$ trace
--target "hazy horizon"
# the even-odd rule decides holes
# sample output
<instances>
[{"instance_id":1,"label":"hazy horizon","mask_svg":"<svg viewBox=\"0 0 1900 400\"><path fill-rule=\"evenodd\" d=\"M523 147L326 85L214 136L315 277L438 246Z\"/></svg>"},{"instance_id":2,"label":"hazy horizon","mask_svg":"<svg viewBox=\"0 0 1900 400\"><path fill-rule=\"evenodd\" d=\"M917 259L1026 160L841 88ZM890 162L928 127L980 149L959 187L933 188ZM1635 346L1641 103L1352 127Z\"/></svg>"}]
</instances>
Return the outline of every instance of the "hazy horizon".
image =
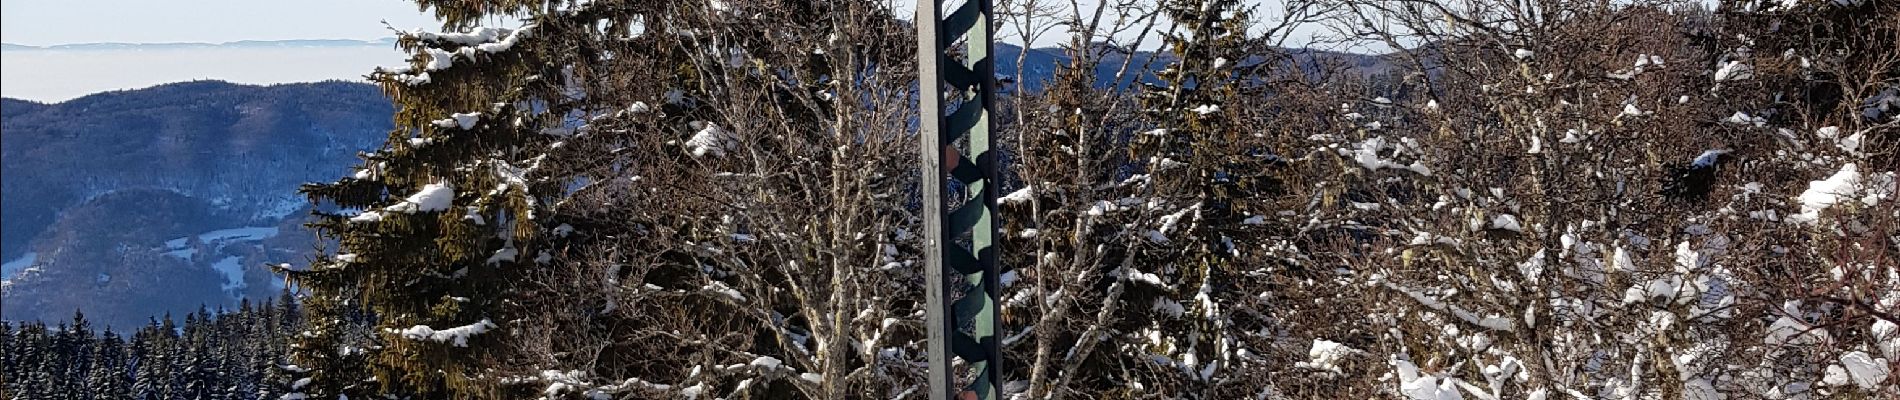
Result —
<instances>
[{"instance_id":1,"label":"hazy horizon","mask_svg":"<svg viewBox=\"0 0 1900 400\"><path fill-rule=\"evenodd\" d=\"M439 29L433 13L423 12L413 2L390 0L333 0L317 2L234 0L198 0L185 7L181 3L141 0L70 0L66 1L0 0L0 42L26 46L50 46L91 43L225 43L241 41L320 40L375 40L394 36L392 29ZM343 46L339 47L34 50L14 49L0 59L0 96L53 103L105 91L133 89L189 80L212 79L248 84L269 84L334 80L360 80L376 66L402 64L405 55L387 46Z\"/></svg>"},{"instance_id":2,"label":"hazy horizon","mask_svg":"<svg viewBox=\"0 0 1900 400\"><path fill-rule=\"evenodd\" d=\"M254 46L141 49L31 50L6 51L0 62L0 97L55 103L101 92L144 88L169 83L197 80L220 80L243 84L275 84L339 80L360 81L376 67L401 65L406 55L391 47L365 45L361 46L278 47Z\"/></svg>"}]
</instances>

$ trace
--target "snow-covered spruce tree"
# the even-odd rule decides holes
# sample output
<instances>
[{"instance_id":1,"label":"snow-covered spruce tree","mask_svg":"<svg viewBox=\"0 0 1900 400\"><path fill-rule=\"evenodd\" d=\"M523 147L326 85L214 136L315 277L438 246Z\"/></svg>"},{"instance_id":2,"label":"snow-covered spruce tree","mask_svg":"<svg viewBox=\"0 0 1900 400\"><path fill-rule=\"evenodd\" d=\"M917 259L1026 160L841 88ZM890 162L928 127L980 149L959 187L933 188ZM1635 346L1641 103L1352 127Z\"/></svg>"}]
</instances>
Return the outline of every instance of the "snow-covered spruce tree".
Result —
<instances>
[{"instance_id":1,"label":"snow-covered spruce tree","mask_svg":"<svg viewBox=\"0 0 1900 400\"><path fill-rule=\"evenodd\" d=\"M389 393L430 397L471 397L493 392L492 361L517 357L512 347L491 345L507 332L488 334L519 314L505 306L531 264L548 259L551 240L545 221L547 200L559 195L567 182L548 178L544 161L562 135L568 135L586 77L565 66L600 53L577 42L604 34L597 28L626 28L629 16L555 1L417 1L422 8L434 10L450 33L399 32L398 45L412 54L409 66L378 70L371 76L397 104L396 127L381 150L367 155L357 174L332 183L305 185L311 201L361 211L353 214L324 214L312 225L321 235L338 240L337 252L289 275L308 292L308 330L300 334L296 364L311 371L307 395L319 397ZM360 309L374 313L374 336L364 343L346 335L347 312ZM478 23L503 16L522 18L520 29L480 28ZM345 373L353 365L365 365L371 377Z\"/></svg>"},{"instance_id":2,"label":"snow-covered spruce tree","mask_svg":"<svg viewBox=\"0 0 1900 400\"><path fill-rule=\"evenodd\" d=\"M128 361L125 343L117 333L107 328L94 346L94 363L85 383L86 391L93 399L117 399L132 398Z\"/></svg>"},{"instance_id":3,"label":"snow-covered spruce tree","mask_svg":"<svg viewBox=\"0 0 1900 400\"><path fill-rule=\"evenodd\" d=\"M11 393L18 390L20 371L20 362L18 350L24 348L19 347L20 341L15 338L17 330L11 322L0 323L0 378L5 378L7 382L0 382L0 398L12 398Z\"/></svg>"},{"instance_id":4,"label":"snow-covered spruce tree","mask_svg":"<svg viewBox=\"0 0 1900 400\"><path fill-rule=\"evenodd\" d=\"M43 371L44 366L50 364L47 346L47 333L44 324L25 324L12 333L8 356L8 400L19 400L51 397L50 377Z\"/></svg>"},{"instance_id":5,"label":"snow-covered spruce tree","mask_svg":"<svg viewBox=\"0 0 1900 400\"><path fill-rule=\"evenodd\" d=\"M398 105L397 130L355 177L305 188L312 198L362 212L326 215L318 230L339 240L340 250L292 276L309 291L309 330L300 334L297 365L310 380L298 394L316 396L389 394L456 398L721 396L888 397L921 384L921 319L914 314L920 269L895 250L914 245L917 220L906 207L917 182L900 167L914 161L908 116L914 115L911 40L888 8L866 2L783 1L658 3L641 1L459 2L423 1L453 33L403 32L398 42L414 54L410 66L373 74ZM354 339L340 314L354 306L374 311L374 338ZM504 17L524 19L519 30L476 27L477 23ZM347 371L355 357L367 361L368 380Z\"/></svg>"},{"instance_id":6,"label":"snow-covered spruce tree","mask_svg":"<svg viewBox=\"0 0 1900 400\"><path fill-rule=\"evenodd\" d=\"M1230 326L1235 299L1247 297L1236 285L1244 266L1234 236L1253 215L1275 211L1263 206L1279 195L1274 150L1266 146L1265 136L1243 131L1239 111L1240 86L1255 77L1237 73L1250 58L1244 49L1250 15L1237 0L1162 2L1165 17L1178 28L1163 34L1163 42L1173 61L1156 74L1163 83L1145 86L1139 94L1143 117L1153 128L1139 134L1130 144L1131 163L1146 176L1133 184L1133 198L1115 206L1128 208L1136 228L1123 232L1140 238L1129 245L1135 264L1123 265L1120 274L1146 278L1126 296L1133 304L1151 304L1139 318L1126 318L1115 325L1149 338L1142 346L1160 362L1138 364L1152 378L1144 383L1172 397L1215 398L1250 395L1239 391L1222 394L1219 383L1232 381L1218 372L1235 362L1235 328Z\"/></svg>"},{"instance_id":7,"label":"snow-covered spruce tree","mask_svg":"<svg viewBox=\"0 0 1900 400\"><path fill-rule=\"evenodd\" d=\"M159 325L155 320L134 333L129 349L129 355L135 365L132 378L132 399L146 399L163 398L162 382L168 379L164 366L168 365L163 361L162 335L158 333Z\"/></svg>"},{"instance_id":8,"label":"snow-covered spruce tree","mask_svg":"<svg viewBox=\"0 0 1900 400\"><path fill-rule=\"evenodd\" d=\"M1277 42L1284 33L1244 37L1248 17L1235 4L1180 2L1167 9L1182 22L1160 33L1170 38L1168 65L1135 65L1114 42L1093 43L1099 32L1080 30L1067 50L1072 60L1042 94L1024 94L1023 125L1007 128L1022 135L1013 171L1025 185L1004 198L1008 259L1020 276L1005 294L1005 319L1013 327L1005 343L1006 355L1027 369L1027 395L1032 398L1170 397L1241 398L1278 392L1264 380L1308 349L1288 350L1281 344L1278 283L1308 279L1290 260L1300 256L1292 243L1308 242L1289 227L1305 221L1289 212L1311 194L1288 185L1306 170L1311 157L1288 158L1289 145L1316 128L1312 116L1327 101L1293 52L1262 45ZM1101 26L1103 32L1120 31L1167 19L1119 8L1108 17L1076 15L1070 26ZM1142 88L1138 97L1115 83L1153 67L1164 83ZM1283 28L1296 23L1303 3L1294 2L1265 25ZM1098 71L1127 71L1097 78ZM1285 301L1302 301L1296 293Z\"/></svg>"},{"instance_id":9,"label":"snow-covered spruce tree","mask_svg":"<svg viewBox=\"0 0 1900 400\"><path fill-rule=\"evenodd\" d=\"M95 333L91 325L82 312L75 311L70 323L61 323L59 331L54 337L51 355L58 361L51 366L53 375L52 397L67 398L85 398L87 375L91 370L94 357L92 345Z\"/></svg>"}]
</instances>

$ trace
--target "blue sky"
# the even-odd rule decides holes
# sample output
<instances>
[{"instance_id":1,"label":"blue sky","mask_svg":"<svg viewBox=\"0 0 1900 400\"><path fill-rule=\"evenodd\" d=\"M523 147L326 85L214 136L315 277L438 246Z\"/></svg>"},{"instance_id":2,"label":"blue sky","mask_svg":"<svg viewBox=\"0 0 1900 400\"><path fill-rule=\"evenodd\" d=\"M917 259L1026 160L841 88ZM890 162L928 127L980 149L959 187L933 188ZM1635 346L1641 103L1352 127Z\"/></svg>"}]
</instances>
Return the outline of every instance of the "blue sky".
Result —
<instances>
[{"instance_id":1,"label":"blue sky","mask_svg":"<svg viewBox=\"0 0 1900 400\"><path fill-rule=\"evenodd\" d=\"M48 45L95 42L222 42L242 40L325 39L373 39L392 36L381 21L400 29L435 28L430 16L419 11L413 2L398 0L0 0L0 42L30 45Z\"/></svg>"}]
</instances>

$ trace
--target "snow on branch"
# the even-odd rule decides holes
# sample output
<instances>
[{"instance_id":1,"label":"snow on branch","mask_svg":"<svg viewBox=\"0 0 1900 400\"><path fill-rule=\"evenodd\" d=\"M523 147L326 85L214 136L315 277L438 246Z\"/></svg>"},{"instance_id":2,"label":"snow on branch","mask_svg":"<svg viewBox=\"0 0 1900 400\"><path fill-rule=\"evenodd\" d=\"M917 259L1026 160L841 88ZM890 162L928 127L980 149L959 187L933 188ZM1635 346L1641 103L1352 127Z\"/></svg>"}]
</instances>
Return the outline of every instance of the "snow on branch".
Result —
<instances>
[{"instance_id":1,"label":"snow on branch","mask_svg":"<svg viewBox=\"0 0 1900 400\"><path fill-rule=\"evenodd\" d=\"M715 157L724 157L727 150L736 149L737 145L736 136L710 122L698 123L702 127L685 143L693 157L702 157L709 154Z\"/></svg>"},{"instance_id":2,"label":"snow on branch","mask_svg":"<svg viewBox=\"0 0 1900 400\"><path fill-rule=\"evenodd\" d=\"M1796 198L1802 205L1801 213L1789 217L1787 220L1798 223L1812 223L1818 220L1822 211L1846 201L1858 199L1867 206L1877 205L1881 200L1894 196L1896 189L1894 172L1888 172L1863 175L1857 164L1849 163L1844 165L1834 174L1823 180L1810 182L1809 188Z\"/></svg>"},{"instance_id":3,"label":"snow on branch","mask_svg":"<svg viewBox=\"0 0 1900 400\"><path fill-rule=\"evenodd\" d=\"M1375 170L1386 168L1408 170L1426 176L1432 176L1432 171L1421 161L1416 161L1408 165L1382 158L1380 152L1390 150L1394 156L1404 153L1408 147L1416 150L1417 146L1403 139L1400 143L1388 143L1384 137L1372 137L1355 145L1350 149L1338 149L1340 155L1350 157L1367 170Z\"/></svg>"},{"instance_id":4,"label":"snow on branch","mask_svg":"<svg viewBox=\"0 0 1900 400\"><path fill-rule=\"evenodd\" d=\"M445 183L433 183L426 185L416 193L410 196L400 203L387 207L384 211L391 212L409 214L420 212L438 212L446 210L451 206L455 195L453 187Z\"/></svg>"},{"instance_id":5,"label":"snow on branch","mask_svg":"<svg viewBox=\"0 0 1900 400\"><path fill-rule=\"evenodd\" d=\"M470 336L478 335L498 327L488 319L484 319L473 324L438 330L425 325L416 325L410 328L399 330L387 330L391 333L399 334L405 338L413 340L425 340L450 343L457 347L467 347L467 341Z\"/></svg>"},{"instance_id":6,"label":"snow on branch","mask_svg":"<svg viewBox=\"0 0 1900 400\"><path fill-rule=\"evenodd\" d=\"M457 57L473 61L481 54L494 54L508 51L515 47L521 39L529 34L534 26L530 25L518 29L492 28L486 27L473 29L467 32L430 32L419 29L401 35L421 42L425 47L419 52L427 57L422 71L416 72L407 67L390 69L379 68L378 73L384 74L399 83L412 86L432 82L428 72L445 70L453 67ZM453 50L440 46L456 46Z\"/></svg>"},{"instance_id":7,"label":"snow on branch","mask_svg":"<svg viewBox=\"0 0 1900 400\"><path fill-rule=\"evenodd\" d=\"M504 28L481 27L472 29L468 32L429 32L419 28L406 34L406 36L412 37L418 40L442 42L464 45L476 45L495 41L504 35L508 34L509 30Z\"/></svg>"},{"instance_id":8,"label":"snow on branch","mask_svg":"<svg viewBox=\"0 0 1900 400\"><path fill-rule=\"evenodd\" d=\"M1515 330L1512 321L1508 318L1494 315L1481 317L1476 314L1455 305L1448 304L1425 294L1390 282L1379 278L1378 283L1387 288L1407 295L1426 307L1441 312L1450 314L1468 323L1491 330L1508 332Z\"/></svg>"},{"instance_id":9,"label":"snow on branch","mask_svg":"<svg viewBox=\"0 0 1900 400\"><path fill-rule=\"evenodd\" d=\"M464 130L470 129L477 125L483 114L479 112L471 113L456 113L451 115L450 118L441 119L432 121L433 125L443 128L458 128Z\"/></svg>"}]
</instances>

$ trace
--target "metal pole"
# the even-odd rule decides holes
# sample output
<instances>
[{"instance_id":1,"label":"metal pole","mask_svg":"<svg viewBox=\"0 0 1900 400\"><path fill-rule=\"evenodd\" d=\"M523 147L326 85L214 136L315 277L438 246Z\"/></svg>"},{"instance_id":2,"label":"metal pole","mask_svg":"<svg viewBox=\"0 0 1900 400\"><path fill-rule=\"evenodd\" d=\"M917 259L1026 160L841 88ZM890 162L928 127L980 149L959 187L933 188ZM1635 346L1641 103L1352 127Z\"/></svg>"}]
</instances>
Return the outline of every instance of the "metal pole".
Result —
<instances>
[{"instance_id":1,"label":"metal pole","mask_svg":"<svg viewBox=\"0 0 1900 400\"><path fill-rule=\"evenodd\" d=\"M998 309L1000 290L996 224L997 170L989 117L992 110L993 77L991 17L994 12L990 0L968 0L945 18L938 0L919 0L915 22L918 33L921 176L925 222L926 284L931 400L950 400L956 379L950 358L952 354L973 370L972 382L956 393L958 399L970 398L992 400L1001 397L1000 315ZM961 204L954 210L945 209L944 190L953 178L964 185ZM946 117L943 87L948 86L960 95L957 109ZM960 37L967 46L961 61L951 61L947 50ZM955 242L968 233L969 249ZM964 279L946 279L952 272ZM966 137L966 147L957 144Z\"/></svg>"}]
</instances>

